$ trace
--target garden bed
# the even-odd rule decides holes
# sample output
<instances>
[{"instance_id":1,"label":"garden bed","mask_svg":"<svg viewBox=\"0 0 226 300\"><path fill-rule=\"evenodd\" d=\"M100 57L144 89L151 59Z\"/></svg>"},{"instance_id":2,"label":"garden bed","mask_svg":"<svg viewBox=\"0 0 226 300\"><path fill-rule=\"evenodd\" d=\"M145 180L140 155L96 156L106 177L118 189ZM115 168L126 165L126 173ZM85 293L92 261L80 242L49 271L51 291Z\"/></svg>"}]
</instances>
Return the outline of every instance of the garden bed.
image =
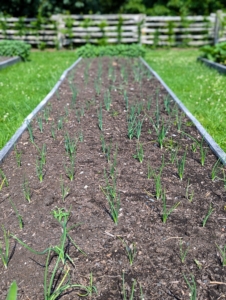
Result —
<instances>
[{"instance_id":1,"label":"garden bed","mask_svg":"<svg viewBox=\"0 0 226 300\"><path fill-rule=\"evenodd\" d=\"M1 165L0 217L6 233L10 231L10 258L7 269L1 264L0 271L2 280L0 296L4 299L11 281L16 280L19 288L18 299L45 299L43 283L48 281L52 273L56 275L50 287L50 294L59 287L60 282L70 273L70 282L84 285L80 289L74 288L60 299L80 299L79 294L92 291L92 299L188 299L190 291L188 282L200 299L218 299L226 293L226 274L223 266L226 262L222 248L225 244L226 228L225 195L225 170L193 125L167 93L165 89L138 59L105 58L83 60L72 70L43 110L34 119L13 150ZM38 251L59 245L64 232L69 237L65 241L65 252L58 262L59 247L38 255L27 249L22 242ZM54 272L54 266L58 267L59 273ZM78 225L68 231L74 224Z\"/></svg>"},{"instance_id":2,"label":"garden bed","mask_svg":"<svg viewBox=\"0 0 226 300\"><path fill-rule=\"evenodd\" d=\"M199 56L198 61L200 61L209 67L210 67L218 71L219 73L226 74L226 66L222 64L211 61L205 58L200 57Z\"/></svg>"},{"instance_id":3,"label":"garden bed","mask_svg":"<svg viewBox=\"0 0 226 300\"><path fill-rule=\"evenodd\" d=\"M22 60L21 59L20 57L6 57L0 56L0 69L2 69L9 66L14 64Z\"/></svg>"}]
</instances>

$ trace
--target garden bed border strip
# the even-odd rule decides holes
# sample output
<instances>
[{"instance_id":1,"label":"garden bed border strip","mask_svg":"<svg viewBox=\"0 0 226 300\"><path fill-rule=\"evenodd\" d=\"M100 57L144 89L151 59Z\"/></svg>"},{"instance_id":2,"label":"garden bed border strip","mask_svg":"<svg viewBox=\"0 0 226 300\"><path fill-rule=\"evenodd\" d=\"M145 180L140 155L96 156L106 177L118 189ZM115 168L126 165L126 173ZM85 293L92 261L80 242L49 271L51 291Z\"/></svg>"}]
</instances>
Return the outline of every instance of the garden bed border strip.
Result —
<instances>
[{"instance_id":1,"label":"garden bed border strip","mask_svg":"<svg viewBox=\"0 0 226 300\"><path fill-rule=\"evenodd\" d=\"M207 66L216 70L220 73L222 74L226 74L226 66L215 62L209 60L205 58L199 57L198 56L197 61L199 61L203 63Z\"/></svg>"},{"instance_id":2,"label":"garden bed border strip","mask_svg":"<svg viewBox=\"0 0 226 300\"><path fill-rule=\"evenodd\" d=\"M82 57L80 57L67 69L65 70L58 81L53 88L47 95L38 105L25 119L23 123L15 133L12 137L0 151L0 163L2 163L4 159L5 159L12 149L14 145L21 136L23 132L27 129L27 127L31 121L39 111L43 108L53 95L59 87L64 79L65 79L69 71L75 67L82 59Z\"/></svg>"},{"instance_id":3,"label":"garden bed border strip","mask_svg":"<svg viewBox=\"0 0 226 300\"><path fill-rule=\"evenodd\" d=\"M11 57L13 58L9 58L8 60L1 62L0 63L0 69L2 69L14 64L21 61L21 58L19 57Z\"/></svg>"},{"instance_id":4,"label":"garden bed border strip","mask_svg":"<svg viewBox=\"0 0 226 300\"><path fill-rule=\"evenodd\" d=\"M220 160L225 166L226 164L226 154L214 140L210 135L204 128L200 123L190 112L169 87L166 84L163 80L147 63L144 59L140 57L140 59L143 63L150 71L159 81L164 87L170 95L179 106L182 110L193 123L196 127L202 136L208 144L213 152Z\"/></svg>"}]
</instances>

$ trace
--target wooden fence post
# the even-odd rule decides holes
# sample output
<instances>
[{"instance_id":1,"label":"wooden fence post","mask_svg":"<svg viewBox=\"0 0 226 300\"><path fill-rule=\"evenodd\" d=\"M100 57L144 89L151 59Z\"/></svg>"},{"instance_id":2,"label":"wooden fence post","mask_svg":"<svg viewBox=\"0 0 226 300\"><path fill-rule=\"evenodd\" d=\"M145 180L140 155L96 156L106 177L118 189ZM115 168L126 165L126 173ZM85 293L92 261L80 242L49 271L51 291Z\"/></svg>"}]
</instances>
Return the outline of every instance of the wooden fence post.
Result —
<instances>
[{"instance_id":1,"label":"wooden fence post","mask_svg":"<svg viewBox=\"0 0 226 300\"><path fill-rule=\"evenodd\" d=\"M216 13L215 17L214 32L214 44L215 46L218 42L221 28L221 19L222 11L218 10Z\"/></svg>"}]
</instances>

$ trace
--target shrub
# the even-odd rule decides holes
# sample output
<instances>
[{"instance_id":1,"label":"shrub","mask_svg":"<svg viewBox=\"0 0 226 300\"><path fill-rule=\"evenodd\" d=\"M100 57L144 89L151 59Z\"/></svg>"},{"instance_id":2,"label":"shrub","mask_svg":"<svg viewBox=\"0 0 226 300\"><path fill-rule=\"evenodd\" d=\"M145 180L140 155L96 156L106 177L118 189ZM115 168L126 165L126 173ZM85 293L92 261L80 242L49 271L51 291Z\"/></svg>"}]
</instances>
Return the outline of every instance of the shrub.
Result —
<instances>
[{"instance_id":1,"label":"shrub","mask_svg":"<svg viewBox=\"0 0 226 300\"><path fill-rule=\"evenodd\" d=\"M208 60L212 61L226 65L226 42L221 42L223 43L219 43L214 46L207 45L202 47L200 50L202 51L202 56L203 58L207 58Z\"/></svg>"},{"instance_id":2,"label":"shrub","mask_svg":"<svg viewBox=\"0 0 226 300\"><path fill-rule=\"evenodd\" d=\"M10 56L10 57L14 56L18 56L24 61L28 60L30 53L31 46L25 42L13 40L3 40L1 41L0 42L0 56Z\"/></svg>"},{"instance_id":3,"label":"shrub","mask_svg":"<svg viewBox=\"0 0 226 300\"><path fill-rule=\"evenodd\" d=\"M118 45L98 46L87 44L86 45L81 47L76 51L77 55L82 57L85 58L91 57L106 56L118 56L135 57L144 56L145 54L145 49L141 46L136 44L126 45L121 45L123 44Z\"/></svg>"}]
</instances>

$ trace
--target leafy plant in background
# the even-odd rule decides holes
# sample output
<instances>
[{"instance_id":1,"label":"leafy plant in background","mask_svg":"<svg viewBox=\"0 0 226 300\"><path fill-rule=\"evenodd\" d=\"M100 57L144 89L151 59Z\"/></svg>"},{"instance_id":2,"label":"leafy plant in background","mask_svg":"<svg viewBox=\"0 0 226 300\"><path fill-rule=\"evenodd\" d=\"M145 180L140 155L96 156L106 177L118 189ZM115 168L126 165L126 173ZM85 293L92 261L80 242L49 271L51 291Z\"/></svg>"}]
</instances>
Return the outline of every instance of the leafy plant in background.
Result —
<instances>
[{"instance_id":1,"label":"leafy plant in background","mask_svg":"<svg viewBox=\"0 0 226 300\"><path fill-rule=\"evenodd\" d=\"M21 41L7 40L1 40L0 43L0 56L8 56L12 57L14 56L18 56L24 61L25 61L29 60L31 45Z\"/></svg>"},{"instance_id":2,"label":"leafy plant in background","mask_svg":"<svg viewBox=\"0 0 226 300\"><path fill-rule=\"evenodd\" d=\"M117 36L117 43L120 44L122 39L122 28L124 20L122 16L120 15L118 19L118 22L116 26Z\"/></svg>"},{"instance_id":3,"label":"leafy plant in background","mask_svg":"<svg viewBox=\"0 0 226 300\"><path fill-rule=\"evenodd\" d=\"M215 45L214 46L206 45L199 49L202 53L201 52L201 57L205 58L211 61L212 61L226 65L226 42L222 42Z\"/></svg>"},{"instance_id":4,"label":"leafy plant in background","mask_svg":"<svg viewBox=\"0 0 226 300\"><path fill-rule=\"evenodd\" d=\"M145 49L140 45L135 44L127 45L121 45L123 44L116 45L98 46L87 44L86 45L81 47L77 50L76 49L76 54L84 58L94 57L107 56L113 56L134 57L138 57L142 56L142 58L145 54Z\"/></svg>"},{"instance_id":5,"label":"leafy plant in background","mask_svg":"<svg viewBox=\"0 0 226 300\"><path fill-rule=\"evenodd\" d=\"M108 39L107 38L105 29L108 25L107 21L105 20L101 21L98 25L98 26L100 29L100 31L102 35L100 39L98 39L98 45L104 46L108 45L107 44Z\"/></svg>"}]
</instances>

